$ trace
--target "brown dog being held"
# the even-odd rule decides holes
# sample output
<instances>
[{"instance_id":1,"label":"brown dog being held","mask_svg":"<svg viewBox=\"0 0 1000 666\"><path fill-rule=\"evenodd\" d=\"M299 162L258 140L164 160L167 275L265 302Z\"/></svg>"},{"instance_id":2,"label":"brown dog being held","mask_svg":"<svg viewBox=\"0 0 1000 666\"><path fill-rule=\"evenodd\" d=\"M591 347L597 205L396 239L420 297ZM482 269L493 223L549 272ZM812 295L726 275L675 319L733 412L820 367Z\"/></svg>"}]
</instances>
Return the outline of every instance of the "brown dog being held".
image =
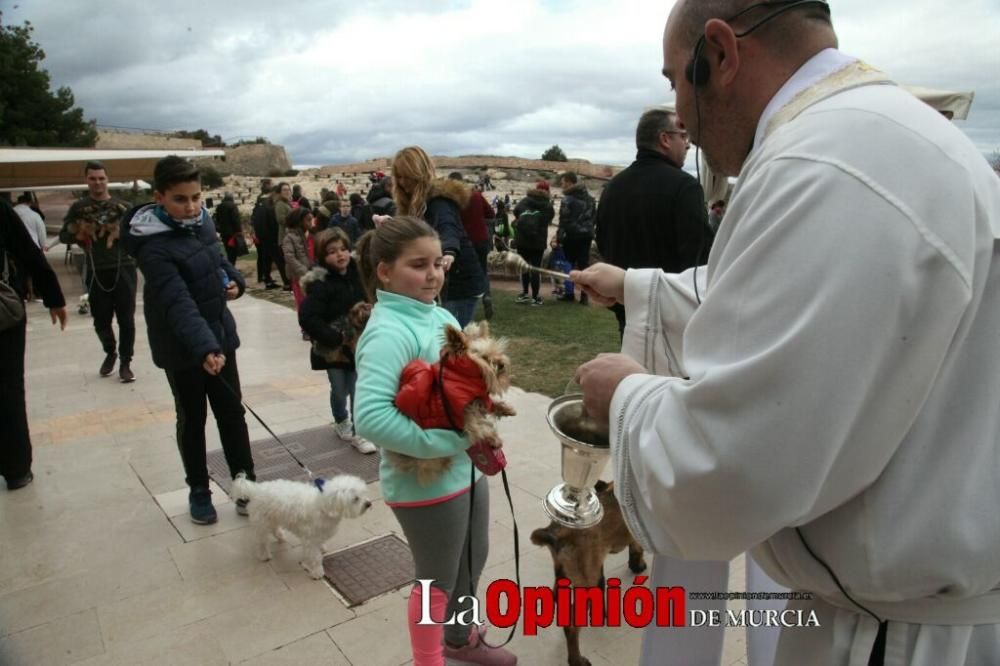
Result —
<instances>
[{"instance_id":1,"label":"brown dog being held","mask_svg":"<svg viewBox=\"0 0 1000 666\"><path fill-rule=\"evenodd\" d=\"M631 535L623 518L619 504L613 493L613 483L598 481L595 487L604 512L601 522L590 528L576 529L563 526L553 521L548 527L535 529L530 536L534 544L548 547L553 560L556 579L567 578L573 587L605 587L604 562L607 555L620 552L627 547L629 552L628 563L629 569L636 574L643 572L647 567L642 548ZM579 639L580 627L565 627L569 666L590 666L590 662L580 654Z\"/></svg>"}]
</instances>

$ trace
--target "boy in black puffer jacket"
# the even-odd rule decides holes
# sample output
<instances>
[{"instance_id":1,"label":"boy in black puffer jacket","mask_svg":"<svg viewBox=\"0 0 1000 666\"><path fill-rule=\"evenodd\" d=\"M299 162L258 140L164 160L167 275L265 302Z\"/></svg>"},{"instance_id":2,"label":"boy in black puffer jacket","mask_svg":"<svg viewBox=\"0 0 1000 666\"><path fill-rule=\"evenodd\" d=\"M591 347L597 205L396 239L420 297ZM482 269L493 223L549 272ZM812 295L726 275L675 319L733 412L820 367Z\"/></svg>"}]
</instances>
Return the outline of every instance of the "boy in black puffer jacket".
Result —
<instances>
[{"instance_id":1,"label":"boy in black puffer jacket","mask_svg":"<svg viewBox=\"0 0 1000 666\"><path fill-rule=\"evenodd\" d=\"M315 266L300 281L305 297L299 308L299 325L312 341L310 359L313 370L326 370L330 384L330 402L337 436L348 442L361 453L373 453L377 448L370 442L355 435L352 418L347 411L347 399L350 398L350 409L354 411L355 384L357 376L354 358L354 346L361 331L354 330L348 315L355 304L366 300L355 261L350 256L351 244L347 233L340 227L331 227L318 234L315 241Z\"/></svg>"},{"instance_id":2,"label":"boy in black puffer jacket","mask_svg":"<svg viewBox=\"0 0 1000 666\"><path fill-rule=\"evenodd\" d=\"M211 405L232 477L244 471L249 479L255 479L235 354L239 344L235 321L225 302L240 297L246 288L242 275L221 255L213 221L201 205L200 175L197 167L183 159L172 155L157 162L154 173L156 203L137 208L124 220L121 234L144 276L144 313L154 363L165 371L173 395L177 416L178 443L190 491L189 496L191 520L198 524L211 524L218 520L209 489L205 441L206 397ZM238 500L237 512L246 516L246 500Z\"/></svg>"}]
</instances>

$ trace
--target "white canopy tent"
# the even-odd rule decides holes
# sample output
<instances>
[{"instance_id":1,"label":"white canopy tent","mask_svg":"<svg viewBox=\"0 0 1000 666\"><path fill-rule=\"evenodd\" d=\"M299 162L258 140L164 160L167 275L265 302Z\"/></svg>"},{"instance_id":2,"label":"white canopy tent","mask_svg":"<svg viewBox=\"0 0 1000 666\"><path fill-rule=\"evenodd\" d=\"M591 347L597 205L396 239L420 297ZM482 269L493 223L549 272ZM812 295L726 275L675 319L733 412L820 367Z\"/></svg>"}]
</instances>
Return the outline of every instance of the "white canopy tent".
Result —
<instances>
[{"instance_id":1,"label":"white canopy tent","mask_svg":"<svg viewBox=\"0 0 1000 666\"><path fill-rule=\"evenodd\" d=\"M0 188L0 192L23 192L46 191L74 191L87 189L86 183L81 182L76 184L48 186L14 187ZM108 190L123 190L135 188L142 189L151 189L152 185L148 182L142 179L138 179L130 182L114 182L108 183Z\"/></svg>"},{"instance_id":2,"label":"white canopy tent","mask_svg":"<svg viewBox=\"0 0 1000 666\"><path fill-rule=\"evenodd\" d=\"M68 189L82 189L86 187L84 183L84 166L87 161L96 160L105 163L109 177L118 182L127 183L127 187L132 187L132 182L141 179L151 179L156 162L166 156L176 155L188 158L201 158L225 156L222 149L198 150L110 150L84 149L10 148L1 148L0 153L0 190L17 190L50 189L56 186L72 186Z\"/></svg>"},{"instance_id":3,"label":"white canopy tent","mask_svg":"<svg viewBox=\"0 0 1000 666\"><path fill-rule=\"evenodd\" d=\"M934 89L917 86L902 86L908 91L952 120L966 120L975 95L973 91L963 92L958 92Z\"/></svg>"}]
</instances>

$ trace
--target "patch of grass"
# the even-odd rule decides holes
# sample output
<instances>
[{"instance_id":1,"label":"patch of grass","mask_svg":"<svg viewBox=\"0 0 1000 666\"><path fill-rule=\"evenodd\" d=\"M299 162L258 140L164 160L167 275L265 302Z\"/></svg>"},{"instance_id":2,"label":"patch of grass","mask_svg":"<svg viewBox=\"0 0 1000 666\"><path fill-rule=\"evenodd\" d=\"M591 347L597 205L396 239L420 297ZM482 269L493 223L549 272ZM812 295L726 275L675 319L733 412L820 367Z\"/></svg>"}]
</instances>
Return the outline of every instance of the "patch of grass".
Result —
<instances>
[{"instance_id":1,"label":"patch of grass","mask_svg":"<svg viewBox=\"0 0 1000 666\"><path fill-rule=\"evenodd\" d=\"M517 294L494 289L494 319L490 322L492 334L509 338L509 354L511 358L514 385L528 391L541 393L553 397L563 394L577 367L602 352L616 352L621 350L616 318L607 308L548 300L540 307L514 303ZM481 309L477 314L477 319L482 317Z\"/></svg>"}]
</instances>

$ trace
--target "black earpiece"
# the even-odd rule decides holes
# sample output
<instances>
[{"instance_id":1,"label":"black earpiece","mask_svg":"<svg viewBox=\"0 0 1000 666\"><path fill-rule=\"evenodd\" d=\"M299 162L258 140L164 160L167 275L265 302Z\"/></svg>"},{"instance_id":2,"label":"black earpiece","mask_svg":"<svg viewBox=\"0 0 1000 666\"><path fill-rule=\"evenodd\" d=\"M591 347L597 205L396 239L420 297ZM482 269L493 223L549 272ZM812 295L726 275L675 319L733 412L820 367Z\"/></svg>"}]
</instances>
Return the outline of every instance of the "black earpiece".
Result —
<instances>
[{"instance_id":1,"label":"black earpiece","mask_svg":"<svg viewBox=\"0 0 1000 666\"><path fill-rule=\"evenodd\" d=\"M829 15L830 11L827 0L785 0L783 1L770 1L754 4L726 20L727 24L754 9L765 7L777 7L777 9L743 31L734 35L738 38L745 37L766 23L790 10L807 5L818 5L823 7ZM705 37L703 34L698 40L693 50L692 57L685 69L685 78L695 87L699 87L707 83L710 77L711 69L708 60L700 54L705 46Z\"/></svg>"},{"instance_id":2,"label":"black earpiece","mask_svg":"<svg viewBox=\"0 0 1000 666\"><path fill-rule=\"evenodd\" d=\"M704 35L699 39L693 51L693 54L685 69L685 76L688 82L697 87L704 85L708 81L710 74L710 66L708 60L700 55L705 43Z\"/></svg>"}]
</instances>

